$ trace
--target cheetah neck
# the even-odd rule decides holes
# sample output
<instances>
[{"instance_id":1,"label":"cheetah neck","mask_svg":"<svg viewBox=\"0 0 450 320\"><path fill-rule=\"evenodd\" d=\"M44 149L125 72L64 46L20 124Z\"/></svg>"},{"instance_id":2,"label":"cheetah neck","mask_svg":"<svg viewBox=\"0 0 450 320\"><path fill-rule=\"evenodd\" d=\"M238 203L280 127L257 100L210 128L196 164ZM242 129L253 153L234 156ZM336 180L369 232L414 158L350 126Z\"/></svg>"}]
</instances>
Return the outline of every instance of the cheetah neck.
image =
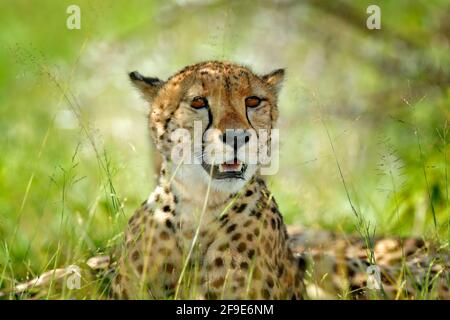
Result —
<instances>
[{"instance_id":1,"label":"cheetah neck","mask_svg":"<svg viewBox=\"0 0 450 320\"><path fill-rule=\"evenodd\" d=\"M178 168L166 161L163 166L160 176L160 185L167 185L177 195L178 199L198 209L202 209L205 205L207 210L211 210L220 208L227 204L231 198L240 191L234 192L214 189L201 177L197 176L194 174L186 174L185 171L182 175L178 174ZM256 175L250 180L254 182ZM246 188L245 184L241 190Z\"/></svg>"},{"instance_id":2,"label":"cheetah neck","mask_svg":"<svg viewBox=\"0 0 450 320\"><path fill-rule=\"evenodd\" d=\"M161 172L159 183L160 188L170 190L176 200L174 205L174 209L177 214L177 219L180 219L185 224L192 224L192 226L198 225L201 215L203 220L201 224L206 225L219 218L226 211L229 206L240 202L241 194L250 188L251 190L261 189L262 179L256 175L247 182L242 189L234 193L215 190L204 183L201 179L193 177L181 177L173 173L173 171L166 163ZM252 204L249 203L248 210L252 209Z\"/></svg>"},{"instance_id":3,"label":"cheetah neck","mask_svg":"<svg viewBox=\"0 0 450 320\"><path fill-rule=\"evenodd\" d=\"M209 189L209 191L207 186L197 181L184 181L180 179L174 178L171 184L171 187L174 193L182 200L189 203L195 207L199 208L203 208L206 201L206 208L211 209L220 207L226 203L231 197L231 193L221 192L215 190Z\"/></svg>"}]
</instances>

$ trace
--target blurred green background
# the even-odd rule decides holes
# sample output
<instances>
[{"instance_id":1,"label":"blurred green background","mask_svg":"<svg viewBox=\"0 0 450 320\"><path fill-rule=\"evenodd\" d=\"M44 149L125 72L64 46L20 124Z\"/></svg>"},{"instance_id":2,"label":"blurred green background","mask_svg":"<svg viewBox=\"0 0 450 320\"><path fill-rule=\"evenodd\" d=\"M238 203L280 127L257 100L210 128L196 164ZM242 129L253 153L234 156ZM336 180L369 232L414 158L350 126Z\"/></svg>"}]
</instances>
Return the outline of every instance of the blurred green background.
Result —
<instances>
[{"instance_id":1,"label":"blurred green background","mask_svg":"<svg viewBox=\"0 0 450 320\"><path fill-rule=\"evenodd\" d=\"M57 266L78 263L99 252L106 252L120 240L127 219L153 189L155 181L152 165L152 149L146 126L146 106L129 84L127 72L137 70L146 75L166 78L186 65L205 60L229 60L250 66L258 74L282 67L287 68L287 78L280 96L281 169L268 180L287 223L313 228L324 228L341 232L355 232L355 220L338 168L339 162L351 201L378 234L437 236L444 242L450 241L448 191L450 91L450 4L446 1L191 1L187 0L171 1L63 1L1 1L0 6L0 148L0 288ZM366 7L375 3L381 7L381 30L368 30ZM81 8L81 30L66 29L67 7L75 3Z\"/></svg>"}]
</instances>

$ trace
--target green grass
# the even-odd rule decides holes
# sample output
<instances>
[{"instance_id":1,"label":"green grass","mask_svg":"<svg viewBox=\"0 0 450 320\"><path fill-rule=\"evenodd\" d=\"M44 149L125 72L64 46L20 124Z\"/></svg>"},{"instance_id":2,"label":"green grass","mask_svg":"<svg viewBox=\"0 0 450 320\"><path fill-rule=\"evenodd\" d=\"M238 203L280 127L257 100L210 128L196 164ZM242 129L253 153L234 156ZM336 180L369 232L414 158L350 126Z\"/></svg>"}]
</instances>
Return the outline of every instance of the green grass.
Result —
<instances>
[{"instance_id":1,"label":"green grass","mask_svg":"<svg viewBox=\"0 0 450 320\"><path fill-rule=\"evenodd\" d=\"M369 242L371 235L417 235L450 246L450 219L448 177L449 148L448 131L450 96L446 72L450 69L448 50L440 39L448 39L445 11L450 9L442 0L435 7L422 0L411 6L402 1L381 1L383 31L367 32L364 21L343 19L338 11L308 3L279 6L268 4L256 6L246 1L178 4L131 0L127 1L81 1L82 30L67 30L65 26L67 1L41 1L38 6L24 1L0 4L0 18L8 30L0 35L0 221L0 288L4 290L53 268L84 263L90 256L110 252L120 241L128 218L153 189L155 180L152 168L153 152L146 128L146 106L128 83L127 72L137 69L144 74L164 78L186 65L202 60L225 59L247 64L261 73L281 67L287 67L287 78L280 96L281 159L279 174L269 178L269 185L287 222L291 224L362 234ZM55 286L40 298L103 298L107 280L100 277L86 280L84 289L76 292ZM364 17L366 4L343 1L350 8ZM26 295L7 297L26 299Z\"/></svg>"}]
</instances>

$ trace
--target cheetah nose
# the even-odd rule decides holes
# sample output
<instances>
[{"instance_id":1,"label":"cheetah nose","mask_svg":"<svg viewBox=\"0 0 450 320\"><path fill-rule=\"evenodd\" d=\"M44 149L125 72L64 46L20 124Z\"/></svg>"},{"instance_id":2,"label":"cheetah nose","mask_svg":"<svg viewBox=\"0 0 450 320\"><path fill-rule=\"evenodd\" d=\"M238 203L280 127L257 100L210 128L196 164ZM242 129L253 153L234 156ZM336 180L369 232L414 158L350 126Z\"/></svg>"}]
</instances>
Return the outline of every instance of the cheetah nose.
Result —
<instances>
[{"instance_id":1,"label":"cheetah nose","mask_svg":"<svg viewBox=\"0 0 450 320\"><path fill-rule=\"evenodd\" d=\"M234 148L235 153L236 153L238 149L250 141L251 133L245 130L241 129L227 129L221 136L221 138L224 144L227 144Z\"/></svg>"}]
</instances>

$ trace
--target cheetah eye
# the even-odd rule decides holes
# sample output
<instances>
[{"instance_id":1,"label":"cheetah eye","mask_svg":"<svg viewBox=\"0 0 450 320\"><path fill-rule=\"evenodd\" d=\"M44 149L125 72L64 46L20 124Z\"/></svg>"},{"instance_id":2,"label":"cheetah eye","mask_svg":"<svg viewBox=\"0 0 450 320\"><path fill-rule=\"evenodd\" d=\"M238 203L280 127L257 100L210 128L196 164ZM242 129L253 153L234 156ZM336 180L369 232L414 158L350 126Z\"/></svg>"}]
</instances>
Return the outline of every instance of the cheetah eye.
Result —
<instances>
[{"instance_id":1,"label":"cheetah eye","mask_svg":"<svg viewBox=\"0 0 450 320\"><path fill-rule=\"evenodd\" d=\"M208 106L208 102L206 98L198 96L196 97L194 97L191 103L191 107L195 108L196 109L206 108Z\"/></svg>"},{"instance_id":2,"label":"cheetah eye","mask_svg":"<svg viewBox=\"0 0 450 320\"><path fill-rule=\"evenodd\" d=\"M261 102L261 99L255 96L250 96L245 99L245 103L246 107L253 108L257 107Z\"/></svg>"}]
</instances>

